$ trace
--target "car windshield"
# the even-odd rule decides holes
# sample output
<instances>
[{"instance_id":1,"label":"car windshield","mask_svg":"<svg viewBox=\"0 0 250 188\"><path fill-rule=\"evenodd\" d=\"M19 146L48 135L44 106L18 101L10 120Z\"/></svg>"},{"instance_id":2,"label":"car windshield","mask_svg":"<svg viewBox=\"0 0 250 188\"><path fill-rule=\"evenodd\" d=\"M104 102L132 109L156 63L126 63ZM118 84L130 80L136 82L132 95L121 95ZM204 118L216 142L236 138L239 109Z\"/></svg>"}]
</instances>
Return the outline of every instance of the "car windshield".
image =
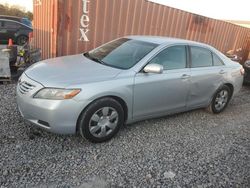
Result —
<instances>
[{"instance_id":1,"label":"car windshield","mask_svg":"<svg viewBox=\"0 0 250 188\"><path fill-rule=\"evenodd\" d=\"M125 38L121 38L106 44L87 53L85 53L85 56L97 62L110 66L121 69L128 69L132 67L144 57L157 46L157 44L131 39Z\"/></svg>"}]
</instances>

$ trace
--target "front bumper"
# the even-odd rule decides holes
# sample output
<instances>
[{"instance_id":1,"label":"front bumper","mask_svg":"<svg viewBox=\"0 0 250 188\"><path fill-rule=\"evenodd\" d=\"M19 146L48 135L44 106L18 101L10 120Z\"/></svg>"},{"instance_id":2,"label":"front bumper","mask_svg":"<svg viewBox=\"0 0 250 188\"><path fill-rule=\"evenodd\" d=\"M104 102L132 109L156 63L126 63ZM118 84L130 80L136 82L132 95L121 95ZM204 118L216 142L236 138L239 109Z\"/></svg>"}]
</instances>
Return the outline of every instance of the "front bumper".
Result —
<instances>
[{"instance_id":1,"label":"front bumper","mask_svg":"<svg viewBox=\"0 0 250 188\"><path fill-rule=\"evenodd\" d=\"M76 133L77 120L82 110L86 107L88 103L83 101L79 102L72 99L64 100L53 100L41 99L33 98L34 94L38 91L44 87L44 86L36 82L29 78L24 74L23 74L20 81L17 86L17 100L18 108L22 116L27 120L33 124L47 130L47 131L60 134L72 134ZM28 84L34 86L27 92L23 92L22 88L22 83Z\"/></svg>"}]
</instances>

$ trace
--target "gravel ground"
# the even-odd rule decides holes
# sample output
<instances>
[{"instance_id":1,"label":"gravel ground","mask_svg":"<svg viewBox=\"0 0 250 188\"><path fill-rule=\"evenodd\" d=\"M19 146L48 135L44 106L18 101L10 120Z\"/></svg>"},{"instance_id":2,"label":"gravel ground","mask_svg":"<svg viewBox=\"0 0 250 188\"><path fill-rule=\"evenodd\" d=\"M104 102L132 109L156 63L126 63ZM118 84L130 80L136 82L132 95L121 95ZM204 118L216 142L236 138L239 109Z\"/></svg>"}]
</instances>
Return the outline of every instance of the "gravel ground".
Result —
<instances>
[{"instance_id":1,"label":"gravel ground","mask_svg":"<svg viewBox=\"0 0 250 188\"><path fill-rule=\"evenodd\" d=\"M216 187L250 187L250 86L243 87L241 91L231 102L227 109L222 114L213 115L203 110L197 110L167 117L137 123L125 126L113 140L100 144L93 144L86 141L77 136L62 136L48 133L33 127L22 119L19 115L15 101L15 84L12 85L0 85L0 187L88 187L195 187L199 188Z\"/></svg>"}]
</instances>

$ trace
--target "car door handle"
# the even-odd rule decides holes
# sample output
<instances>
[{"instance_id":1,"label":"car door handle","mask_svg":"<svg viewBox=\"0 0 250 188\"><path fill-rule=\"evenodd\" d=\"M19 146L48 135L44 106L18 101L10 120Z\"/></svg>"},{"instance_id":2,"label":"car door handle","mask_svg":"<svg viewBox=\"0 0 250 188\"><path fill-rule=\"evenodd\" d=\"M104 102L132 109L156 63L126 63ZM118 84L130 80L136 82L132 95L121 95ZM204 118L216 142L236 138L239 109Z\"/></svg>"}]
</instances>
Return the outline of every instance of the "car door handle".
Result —
<instances>
[{"instance_id":1,"label":"car door handle","mask_svg":"<svg viewBox=\"0 0 250 188\"><path fill-rule=\"evenodd\" d=\"M225 74L227 72L223 70L219 70L221 71L218 73L223 74Z\"/></svg>"},{"instance_id":2,"label":"car door handle","mask_svg":"<svg viewBox=\"0 0 250 188\"><path fill-rule=\"evenodd\" d=\"M184 74L181 76L181 79L186 79L190 77L190 75Z\"/></svg>"}]
</instances>

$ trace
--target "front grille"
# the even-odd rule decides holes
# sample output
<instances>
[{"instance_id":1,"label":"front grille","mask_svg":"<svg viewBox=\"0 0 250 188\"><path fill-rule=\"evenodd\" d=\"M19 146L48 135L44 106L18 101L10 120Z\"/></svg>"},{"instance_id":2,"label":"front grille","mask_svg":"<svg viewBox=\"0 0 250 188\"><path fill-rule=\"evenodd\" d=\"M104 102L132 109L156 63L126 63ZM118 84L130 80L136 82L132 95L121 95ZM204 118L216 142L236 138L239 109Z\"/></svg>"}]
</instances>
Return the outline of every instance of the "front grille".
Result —
<instances>
[{"instance_id":1,"label":"front grille","mask_svg":"<svg viewBox=\"0 0 250 188\"><path fill-rule=\"evenodd\" d=\"M24 81L20 83L19 84L19 89L20 93L25 94L29 92L30 91L35 88L35 86L25 81Z\"/></svg>"}]
</instances>

